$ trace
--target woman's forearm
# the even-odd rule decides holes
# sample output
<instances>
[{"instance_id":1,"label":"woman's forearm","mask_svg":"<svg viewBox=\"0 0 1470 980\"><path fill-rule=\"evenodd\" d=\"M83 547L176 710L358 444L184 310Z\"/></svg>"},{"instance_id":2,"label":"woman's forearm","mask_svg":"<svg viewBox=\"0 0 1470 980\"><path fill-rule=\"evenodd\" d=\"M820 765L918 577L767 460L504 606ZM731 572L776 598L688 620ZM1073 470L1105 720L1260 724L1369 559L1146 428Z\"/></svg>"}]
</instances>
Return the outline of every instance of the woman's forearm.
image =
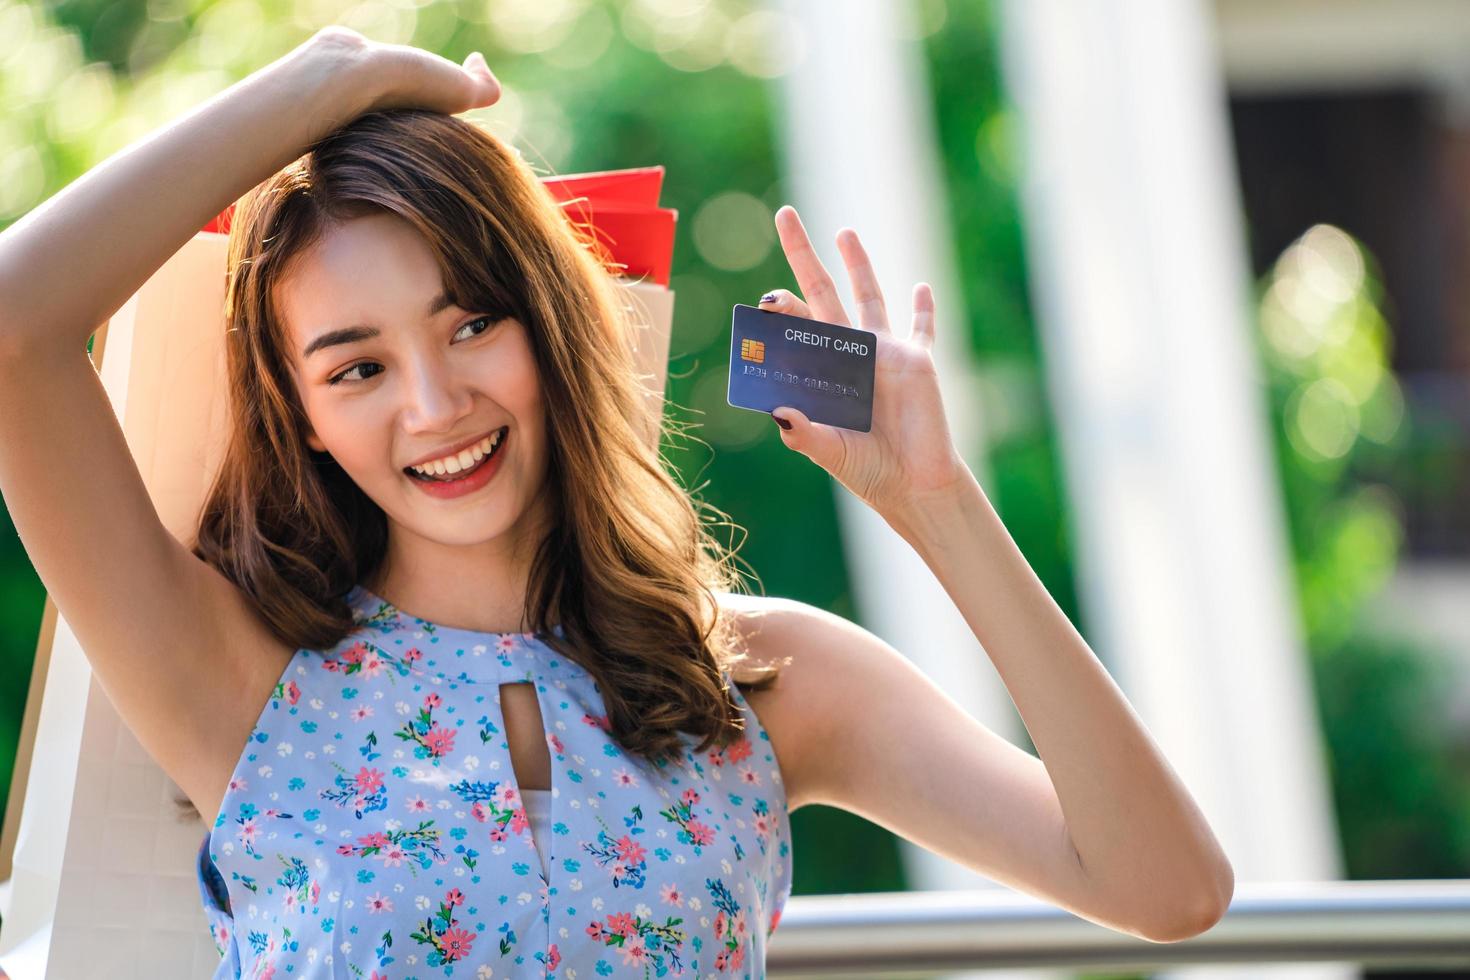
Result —
<instances>
[{"instance_id":1,"label":"woman's forearm","mask_svg":"<svg viewBox=\"0 0 1470 980\"><path fill-rule=\"evenodd\" d=\"M916 548L949 594L996 666L1052 779L1074 847L1087 874L1120 904L1158 921L1179 923L1197 933L1195 921L1218 916L1229 899L1233 881L1230 865L1199 808L1159 750L1113 680L1035 576L969 471L954 491L918 502L888 522Z\"/></svg>"},{"instance_id":2,"label":"woman's forearm","mask_svg":"<svg viewBox=\"0 0 1470 980\"><path fill-rule=\"evenodd\" d=\"M352 51L312 40L215 96L172 123L104 160L0 234L0 345L17 351L83 349L87 338L208 221L251 188L304 152L310 144L369 108L369 95L359 80Z\"/></svg>"}]
</instances>

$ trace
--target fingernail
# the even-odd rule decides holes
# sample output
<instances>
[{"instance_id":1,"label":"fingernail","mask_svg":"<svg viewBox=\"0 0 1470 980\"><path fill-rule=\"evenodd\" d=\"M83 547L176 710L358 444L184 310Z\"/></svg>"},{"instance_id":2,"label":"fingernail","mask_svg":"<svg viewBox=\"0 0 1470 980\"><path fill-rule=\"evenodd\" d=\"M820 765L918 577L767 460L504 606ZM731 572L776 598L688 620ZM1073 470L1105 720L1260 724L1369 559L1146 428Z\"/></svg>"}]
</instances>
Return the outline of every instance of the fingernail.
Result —
<instances>
[{"instance_id":1,"label":"fingernail","mask_svg":"<svg viewBox=\"0 0 1470 980\"><path fill-rule=\"evenodd\" d=\"M760 304L775 302L777 297L775 292L769 292L763 295L762 295L759 301Z\"/></svg>"},{"instance_id":2,"label":"fingernail","mask_svg":"<svg viewBox=\"0 0 1470 980\"><path fill-rule=\"evenodd\" d=\"M777 424L784 430L791 430L792 426L790 422L776 415L772 412L772 417Z\"/></svg>"}]
</instances>

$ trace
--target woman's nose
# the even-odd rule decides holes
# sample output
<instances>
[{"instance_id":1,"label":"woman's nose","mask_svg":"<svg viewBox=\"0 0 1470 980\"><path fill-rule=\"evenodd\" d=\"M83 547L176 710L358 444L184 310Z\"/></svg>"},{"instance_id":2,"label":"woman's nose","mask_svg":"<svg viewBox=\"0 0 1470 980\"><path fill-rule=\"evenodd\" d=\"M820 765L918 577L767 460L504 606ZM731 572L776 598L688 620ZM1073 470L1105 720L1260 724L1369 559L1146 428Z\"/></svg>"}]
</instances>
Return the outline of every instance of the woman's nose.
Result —
<instances>
[{"instance_id":1,"label":"woman's nose","mask_svg":"<svg viewBox=\"0 0 1470 980\"><path fill-rule=\"evenodd\" d=\"M406 429L410 431L446 432L453 429L456 422L472 411L473 399L469 386L442 361L425 360L411 368L404 412Z\"/></svg>"}]
</instances>

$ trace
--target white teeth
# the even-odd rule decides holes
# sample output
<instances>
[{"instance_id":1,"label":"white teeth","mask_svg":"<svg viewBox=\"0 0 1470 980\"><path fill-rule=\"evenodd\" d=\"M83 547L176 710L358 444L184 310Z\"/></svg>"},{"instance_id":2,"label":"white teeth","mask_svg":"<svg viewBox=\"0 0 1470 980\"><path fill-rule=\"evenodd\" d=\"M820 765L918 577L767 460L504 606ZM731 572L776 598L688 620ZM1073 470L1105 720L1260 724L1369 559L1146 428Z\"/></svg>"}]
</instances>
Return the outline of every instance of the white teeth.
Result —
<instances>
[{"instance_id":1,"label":"white teeth","mask_svg":"<svg viewBox=\"0 0 1470 980\"><path fill-rule=\"evenodd\" d=\"M435 475L440 476L457 473L470 468L493 451L503 437L500 429L477 444L457 454L423 464L411 466L410 469L425 475Z\"/></svg>"}]
</instances>

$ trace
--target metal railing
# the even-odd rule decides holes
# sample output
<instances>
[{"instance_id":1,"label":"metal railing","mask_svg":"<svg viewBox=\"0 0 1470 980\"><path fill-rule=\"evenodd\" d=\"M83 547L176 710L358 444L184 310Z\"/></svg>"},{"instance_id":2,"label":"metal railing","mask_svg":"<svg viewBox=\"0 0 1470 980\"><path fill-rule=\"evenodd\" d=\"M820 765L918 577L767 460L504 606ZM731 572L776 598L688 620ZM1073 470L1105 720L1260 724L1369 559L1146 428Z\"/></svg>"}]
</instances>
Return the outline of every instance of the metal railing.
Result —
<instances>
[{"instance_id":1,"label":"metal railing","mask_svg":"<svg viewBox=\"0 0 1470 980\"><path fill-rule=\"evenodd\" d=\"M1146 972L1190 965L1280 962L1350 962L1367 966L1470 967L1470 880L1239 883L1228 913L1211 931L1179 943L1154 943L1113 931L1031 898L1008 891L922 892L792 897L768 948L767 967L772 976L916 976L964 969L1050 967L1093 971Z\"/></svg>"}]
</instances>

